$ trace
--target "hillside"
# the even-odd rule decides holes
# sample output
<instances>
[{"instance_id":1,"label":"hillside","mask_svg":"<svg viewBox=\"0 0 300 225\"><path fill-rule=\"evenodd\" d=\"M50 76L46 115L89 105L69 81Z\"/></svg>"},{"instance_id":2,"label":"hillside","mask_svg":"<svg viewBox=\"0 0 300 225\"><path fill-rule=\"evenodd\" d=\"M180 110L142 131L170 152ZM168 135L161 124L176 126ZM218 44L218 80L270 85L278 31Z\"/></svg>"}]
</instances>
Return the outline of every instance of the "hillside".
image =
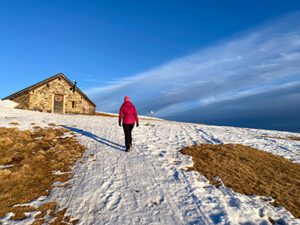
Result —
<instances>
[{"instance_id":1,"label":"hillside","mask_svg":"<svg viewBox=\"0 0 300 225\"><path fill-rule=\"evenodd\" d=\"M230 127L223 127L158 120L141 120L140 127L133 129L133 149L130 153L124 152L123 130L118 125L116 118L104 116L64 115L35 112L14 109L0 105L0 127L10 127L14 126L22 130L32 129L32 123L42 127L48 127L50 123L68 129L75 133L79 142L87 148L82 158L75 165L73 169L73 178L68 181L69 187L56 184L48 197L42 197L30 203L31 206L37 206L44 202L56 201L61 208L67 208L66 215L79 220L79 224L87 225L92 224L191 224L269 224L273 221L278 224L300 224L300 220L293 217L291 213L281 207L275 207L269 204L270 199L257 196L248 196L237 193L224 186L216 187L210 184L205 177L194 171L187 171L193 162L191 157L181 154L180 150L187 146L204 143L217 144L233 143L245 145L281 156L295 163L300 163L300 142L296 140L290 140L286 137L300 137L300 135L293 133ZM5 218L0 219L0 224L30 224L35 220L31 217L21 221L11 221L8 214ZM12 122L19 123L12 126Z\"/></svg>"}]
</instances>

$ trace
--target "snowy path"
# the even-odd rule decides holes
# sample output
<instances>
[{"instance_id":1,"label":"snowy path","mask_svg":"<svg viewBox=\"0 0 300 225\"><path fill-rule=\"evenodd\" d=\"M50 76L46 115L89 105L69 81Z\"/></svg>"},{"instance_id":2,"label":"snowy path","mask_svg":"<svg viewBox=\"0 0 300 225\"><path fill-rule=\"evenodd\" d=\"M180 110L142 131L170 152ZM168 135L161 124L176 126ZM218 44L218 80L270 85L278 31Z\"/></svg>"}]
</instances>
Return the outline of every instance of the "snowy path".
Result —
<instances>
[{"instance_id":1,"label":"snowy path","mask_svg":"<svg viewBox=\"0 0 300 225\"><path fill-rule=\"evenodd\" d=\"M82 133L82 139L83 143L88 143L90 151L93 155L85 165L89 166L85 168L79 165L78 171L79 176L75 178L74 188L63 193L65 199L71 199L76 192L76 202L66 202L68 208L72 208L87 219L86 224L142 224L185 224L191 222L198 222L201 224L209 224L208 219L201 210L197 202L191 201L189 207L185 206L182 210L182 201L193 198L193 192L190 192L188 197L186 192L181 193L173 190L179 189L179 184L183 187L189 187L189 183L184 180L179 182L178 173L176 178L163 167L163 163L172 164L165 156L167 149L161 150L166 144L171 142L171 138L174 136L178 137L177 143L181 136L185 140L185 134L179 133L172 134L172 128L161 132L166 132L171 135L166 140L162 140L159 131L159 126L134 129L134 147L133 151L129 153L123 152L124 146L120 152L118 143L123 143L123 137L122 128L117 127L115 119L106 122L108 128L104 129L85 127L69 128L78 133ZM187 220L187 214L190 214L190 221ZM84 191L77 190L84 186ZM83 133L81 130L88 131ZM153 151L154 147L158 150Z\"/></svg>"},{"instance_id":2,"label":"snowy path","mask_svg":"<svg viewBox=\"0 0 300 225\"><path fill-rule=\"evenodd\" d=\"M203 143L240 143L244 144L281 155L295 162L300 162L300 142L269 138L264 136L284 136L292 133L249 129L209 126L204 125L154 120L142 120L139 128L133 128L133 150L128 153L124 152L123 128L118 127L116 118L73 115L58 115L1 108L0 115L0 126L10 126L9 123L13 121L19 122L19 128L27 130L32 122L45 127L51 122L63 126L75 132L80 142L88 148L84 156L74 167L74 177L70 181L70 188L54 188L48 200L57 201L61 207L68 207L67 214L79 219L82 225L95 224L188 224L270 224L268 217L285 219L289 224L300 224L299 220L294 219L291 214L282 208L274 208L259 197L240 195L225 187L217 188L210 185L204 177L194 172L187 172L186 168L192 164L191 158L182 155L178 152L181 148L192 144Z\"/></svg>"}]
</instances>

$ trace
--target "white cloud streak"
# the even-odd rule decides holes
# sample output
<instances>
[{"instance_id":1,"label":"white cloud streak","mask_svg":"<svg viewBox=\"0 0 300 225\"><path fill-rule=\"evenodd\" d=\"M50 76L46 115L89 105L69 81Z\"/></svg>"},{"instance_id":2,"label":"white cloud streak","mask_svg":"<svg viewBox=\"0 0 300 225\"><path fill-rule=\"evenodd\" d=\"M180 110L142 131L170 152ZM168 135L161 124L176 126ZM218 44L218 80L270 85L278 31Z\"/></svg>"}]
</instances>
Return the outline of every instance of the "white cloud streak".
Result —
<instances>
[{"instance_id":1,"label":"white cloud streak","mask_svg":"<svg viewBox=\"0 0 300 225\"><path fill-rule=\"evenodd\" d=\"M99 110L104 111L117 111L122 100L125 95L130 95L140 112L145 114L153 109L157 114L166 116L215 103L245 97L245 95L253 95L264 92L272 91L285 85L300 81L300 13L297 12L257 28L235 37L230 40L205 49L198 52L172 61L158 67L113 83L107 86L85 90L98 105Z\"/></svg>"}]
</instances>

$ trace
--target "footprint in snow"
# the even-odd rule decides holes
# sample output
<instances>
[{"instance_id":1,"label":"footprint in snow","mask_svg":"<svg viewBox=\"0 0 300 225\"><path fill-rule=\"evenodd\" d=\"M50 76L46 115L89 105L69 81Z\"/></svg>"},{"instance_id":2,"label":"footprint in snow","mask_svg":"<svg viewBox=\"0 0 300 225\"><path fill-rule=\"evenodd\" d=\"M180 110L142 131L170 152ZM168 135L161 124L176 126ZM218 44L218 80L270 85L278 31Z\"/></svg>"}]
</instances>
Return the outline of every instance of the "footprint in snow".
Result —
<instances>
[{"instance_id":1,"label":"footprint in snow","mask_svg":"<svg viewBox=\"0 0 300 225\"><path fill-rule=\"evenodd\" d=\"M159 205L163 202L164 198L161 196L159 196L157 197L151 201L153 207L154 204L155 206Z\"/></svg>"},{"instance_id":2,"label":"footprint in snow","mask_svg":"<svg viewBox=\"0 0 300 225\"><path fill-rule=\"evenodd\" d=\"M160 157L164 157L166 153L166 151L161 151L159 154Z\"/></svg>"}]
</instances>

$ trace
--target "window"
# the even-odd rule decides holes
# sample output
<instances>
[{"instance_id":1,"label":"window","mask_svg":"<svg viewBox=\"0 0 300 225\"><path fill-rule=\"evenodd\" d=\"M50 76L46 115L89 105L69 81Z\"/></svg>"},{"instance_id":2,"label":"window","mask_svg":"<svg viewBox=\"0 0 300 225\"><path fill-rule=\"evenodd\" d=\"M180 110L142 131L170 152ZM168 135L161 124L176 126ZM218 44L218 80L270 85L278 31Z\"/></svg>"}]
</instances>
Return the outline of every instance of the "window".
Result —
<instances>
[{"instance_id":1,"label":"window","mask_svg":"<svg viewBox=\"0 0 300 225\"><path fill-rule=\"evenodd\" d=\"M76 101L72 101L72 108L76 108Z\"/></svg>"}]
</instances>

